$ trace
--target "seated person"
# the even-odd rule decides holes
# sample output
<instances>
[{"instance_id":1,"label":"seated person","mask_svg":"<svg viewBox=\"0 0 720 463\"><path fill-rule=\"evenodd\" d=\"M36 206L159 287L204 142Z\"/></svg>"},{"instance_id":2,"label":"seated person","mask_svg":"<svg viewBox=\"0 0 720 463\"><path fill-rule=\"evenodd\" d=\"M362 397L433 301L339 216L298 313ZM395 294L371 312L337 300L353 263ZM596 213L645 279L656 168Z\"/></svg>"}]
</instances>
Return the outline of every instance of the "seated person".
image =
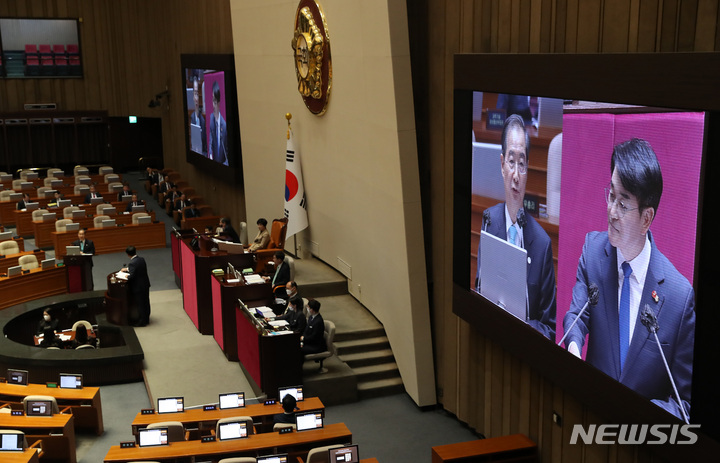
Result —
<instances>
[{"instance_id":1,"label":"seated person","mask_svg":"<svg viewBox=\"0 0 720 463\"><path fill-rule=\"evenodd\" d=\"M186 207L187 207L191 204L190 203L187 199L185 194L183 192L174 204L174 209L180 212Z\"/></svg>"},{"instance_id":2,"label":"seated person","mask_svg":"<svg viewBox=\"0 0 720 463\"><path fill-rule=\"evenodd\" d=\"M147 175L146 180L150 182L151 186L158 183L158 171L155 170L150 167L147 167L146 170Z\"/></svg>"},{"instance_id":3,"label":"seated person","mask_svg":"<svg viewBox=\"0 0 720 463\"><path fill-rule=\"evenodd\" d=\"M83 345L91 345L94 349L96 346L96 337L89 337L87 329L84 325L78 325L75 331L75 337L71 344L71 348L75 349Z\"/></svg>"},{"instance_id":4,"label":"seated person","mask_svg":"<svg viewBox=\"0 0 720 463\"><path fill-rule=\"evenodd\" d=\"M282 407L285 412L274 415L273 419L274 423L280 423L295 424L295 412L297 403L295 397L290 394L286 394L282 400Z\"/></svg>"},{"instance_id":5,"label":"seated person","mask_svg":"<svg viewBox=\"0 0 720 463\"><path fill-rule=\"evenodd\" d=\"M174 186L174 184L169 180L169 176L164 176L164 181L160 184L159 189L159 193L166 193L171 190Z\"/></svg>"},{"instance_id":6,"label":"seated person","mask_svg":"<svg viewBox=\"0 0 720 463\"><path fill-rule=\"evenodd\" d=\"M277 296L288 301L286 307L286 311L289 305L289 301L296 296L300 297L298 291L297 284L293 279L287 282L285 289L285 296Z\"/></svg>"},{"instance_id":7,"label":"seated person","mask_svg":"<svg viewBox=\"0 0 720 463\"><path fill-rule=\"evenodd\" d=\"M123 201L123 197L132 197L133 194L128 184L126 182L123 186L123 190L119 192L117 197L117 201Z\"/></svg>"},{"instance_id":8,"label":"seated person","mask_svg":"<svg viewBox=\"0 0 720 463\"><path fill-rule=\"evenodd\" d=\"M165 207L167 211L171 211L173 206L180 197L180 195L175 185L171 185L170 189L166 192L164 197L165 199Z\"/></svg>"},{"instance_id":9,"label":"seated person","mask_svg":"<svg viewBox=\"0 0 720 463\"><path fill-rule=\"evenodd\" d=\"M64 198L63 194L58 191L55 191L54 196L47 205L49 207L57 207L59 201L63 199L65 199Z\"/></svg>"},{"instance_id":10,"label":"seated person","mask_svg":"<svg viewBox=\"0 0 720 463\"><path fill-rule=\"evenodd\" d=\"M211 235L215 235L215 229L211 226L206 226L204 232L206 234Z\"/></svg>"},{"instance_id":11,"label":"seated person","mask_svg":"<svg viewBox=\"0 0 720 463\"><path fill-rule=\"evenodd\" d=\"M144 201L140 200L138 200L137 194L133 194L132 197L131 201L129 201L126 207L126 212L132 212L133 205L134 206L142 206L144 205Z\"/></svg>"},{"instance_id":12,"label":"seated person","mask_svg":"<svg viewBox=\"0 0 720 463\"><path fill-rule=\"evenodd\" d=\"M308 305L309 315L304 333L301 339L302 345L301 350L304 355L322 352L327 350L324 334L324 321L322 317L319 313L320 309L320 302L312 298Z\"/></svg>"},{"instance_id":13,"label":"seated person","mask_svg":"<svg viewBox=\"0 0 720 463\"><path fill-rule=\"evenodd\" d=\"M230 218L224 216L220 221L220 226L223 230L219 233L219 237L228 241L235 243L240 243L240 239L237 233L231 225Z\"/></svg>"},{"instance_id":14,"label":"seated person","mask_svg":"<svg viewBox=\"0 0 720 463\"><path fill-rule=\"evenodd\" d=\"M51 347L55 347L62 348L62 341L55 335L55 330L48 326L48 327L43 330L43 338L41 342L40 340L39 346L45 348Z\"/></svg>"},{"instance_id":15,"label":"seated person","mask_svg":"<svg viewBox=\"0 0 720 463\"><path fill-rule=\"evenodd\" d=\"M267 219L261 218L257 220L257 224L259 231L253 242L249 247L249 251L252 252L260 249L264 249L268 246L270 239L270 235L266 228L267 224Z\"/></svg>"},{"instance_id":16,"label":"seated person","mask_svg":"<svg viewBox=\"0 0 720 463\"><path fill-rule=\"evenodd\" d=\"M276 251L273 256L272 261L274 263L275 271L272 277L268 276L263 276L264 282L271 282L271 283L275 297L284 299L288 296L285 287L290 280L290 269L289 265L285 260L285 256L283 251Z\"/></svg>"},{"instance_id":17,"label":"seated person","mask_svg":"<svg viewBox=\"0 0 720 463\"><path fill-rule=\"evenodd\" d=\"M96 186L91 184L89 188L89 193L85 196L84 203L87 204L91 204L92 202L91 200L95 198L102 198L102 196L98 193L97 192L95 187Z\"/></svg>"},{"instance_id":18,"label":"seated person","mask_svg":"<svg viewBox=\"0 0 720 463\"><path fill-rule=\"evenodd\" d=\"M197 208L195 203L193 202L189 202L189 208L184 210L183 214L185 219L192 218L200 217L200 212Z\"/></svg>"},{"instance_id":19,"label":"seated person","mask_svg":"<svg viewBox=\"0 0 720 463\"><path fill-rule=\"evenodd\" d=\"M299 296L295 296L290 300L286 312L282 315L275 318L275 320L284 320L288 322L288 328L296 333L303 334L307 325L307 321L303 312L303 301Z\"/></svg>"},{"instance_id":20,"label":"seated person","mask_svg":"<svg viewBox=\"0 0 720 463\"><path fill-rule=\"evenodd\" d=\"M49 327L53 330L57 330L58 321L55 319L53 319L48 309L43 310L43 319L39 322L37 327L36 334L39 335L43 333L45 329Z\"/></svg>"},{"instance_id":21,"label":"seated person","mask_svg":"<svg viewBox=\"0 0 720 463\"><path fill-rule=\"evenodd\" d=\"M27 208L27 203L31 202L30 197L30 196L27 192L23 192L22 197L22 199L17 203L16 208L18 210L23 210Z\"/></svg>"}]
</instances>

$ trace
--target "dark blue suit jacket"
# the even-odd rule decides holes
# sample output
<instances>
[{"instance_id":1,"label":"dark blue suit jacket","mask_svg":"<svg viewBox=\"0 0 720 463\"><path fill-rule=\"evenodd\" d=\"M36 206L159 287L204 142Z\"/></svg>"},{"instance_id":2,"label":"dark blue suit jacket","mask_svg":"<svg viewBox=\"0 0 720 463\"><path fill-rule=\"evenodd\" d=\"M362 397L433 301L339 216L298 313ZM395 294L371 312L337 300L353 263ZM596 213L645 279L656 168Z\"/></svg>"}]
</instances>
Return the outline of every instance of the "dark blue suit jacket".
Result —
<instances>
[{"instance_id":1,"label":"dark blue suit jacket","mask_svg":"<svg viewBox=\"0 0 720 463\"><path fill-rule=\"evenodd\" d=\"M599 288L598 305L587 310L570 332L566 340L566 346L574 340L581 349L589 333L586 361L620 382L677 416L681 414L654 337L641 322L637 320L623 370L620 370L619 349L618 278L616 249L609 242L607 232L592 232L587 234L582 254L579 261L571 306L563 321L565 329L570 326L588 299L587 287L594 282ZM695 317L693 288L688 281L657 248L650 233L651 252L649 264L640 304L639 318L642 308L648 305L656 314L659 327L657 334L685 408L689 414L690 406ZM654 290L657 296L657 303L652 296Z\"/></svg>"},{"instance_id":2,"label":"dark blue suit jacket","mask_svg":"<svg viewBox=\"0 0 720 463\"><path fill-rule=\"evenodd\" d=\"M227 126L224 119L221 114L219 119L220 129L220 139L218 142L217 121L212 113L210 116L210 143L208 155L212 155L214 160L228 166Z\"/></svg>"},{"instance_id":3,"label":"dark blue suit jacket","mask_svg":"<svg viewBox=\"0 0 720 463\"><path fill-rule=\"evenodd\" d=\"M127 266L129 275L128 277L128 281L131 291L135 293L139 293L148 292L151 285L149 280L146 262L143 257L137 256L130 260Z\"/></svg>"},{"instance_id":4,"label":"dark blue suit jacket","mask_svg":"<svg viewBox=\"0 0 720 463\"><path fill-rule=\"evenodd\" d=\"M550 340L555 341L556 299L556 283L551 242L548 235L532 216L526 215L527 223L523 230L524 248L526 249L529 260L527 271L527 285L529 305L529 316L528 323ZM505 215L505 203L500 203L488 209L490 216L490 225L486 228L487 232L503 240L507 239ZM477 275L480 275L480 246L478 246L477 256ZM479 283L475 290L479 290Z\"/></svg>"}]
</instances>

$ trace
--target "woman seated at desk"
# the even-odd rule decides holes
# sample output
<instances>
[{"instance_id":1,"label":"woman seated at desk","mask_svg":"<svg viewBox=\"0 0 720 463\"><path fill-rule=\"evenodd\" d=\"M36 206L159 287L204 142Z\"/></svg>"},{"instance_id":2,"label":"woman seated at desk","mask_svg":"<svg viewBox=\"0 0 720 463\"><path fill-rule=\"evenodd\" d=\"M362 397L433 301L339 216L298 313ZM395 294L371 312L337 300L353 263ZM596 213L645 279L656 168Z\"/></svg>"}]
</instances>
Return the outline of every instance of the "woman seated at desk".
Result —
<instances>
[{"instance_id":1,"label":"woman seated at desk","mask_svg":"<svg viewBox=\"0 0 720 463\"><path fill-rule=\"evenodd\" d=\"M91 346L92 348L96 348L97 341L96 337L89 337L87 329L84 325L78 325L75 331L75 335L73 339L70 344L71 348L76 349L82 346L87 345Z\"/></svg>"},{"instance_id":2,"label":"woman seated at desk","mask_svg":"<svg viewBox=\"0 0 720 463\"><path fill-rule=\"evenodd\" d=\"M49 327L53 330L57 330L58 321L55 319L53 319L48 309L43 311L43 318L39 321L36 333L38 335L42 334L45 330L45 329Z\"/></svg>"},{"instance_id":3,"label":"woman seated at desk","mask_svg":"<svg viewBox=\"0 0 720 463\"><path fill-rule=\"evenodd\" d=\"M62 342L59 337L56 336L54 329L48 326L44 329L43 334L43 339L40 341L39 346L45 348L55 347L58 348L62 348Z\"/></svg>"}]
</instances>

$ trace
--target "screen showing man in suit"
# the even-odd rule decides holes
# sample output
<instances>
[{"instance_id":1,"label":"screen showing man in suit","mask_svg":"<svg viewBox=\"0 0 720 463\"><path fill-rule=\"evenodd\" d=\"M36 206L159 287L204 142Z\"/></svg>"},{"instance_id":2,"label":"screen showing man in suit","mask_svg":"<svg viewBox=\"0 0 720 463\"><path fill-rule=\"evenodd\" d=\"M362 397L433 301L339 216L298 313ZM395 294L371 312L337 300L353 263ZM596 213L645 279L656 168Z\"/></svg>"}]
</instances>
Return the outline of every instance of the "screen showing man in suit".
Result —
<instances>
[{"instance_id":1,"label":"screen showing man in suit","mask_svg":"<svg viewBox=\"0 0 720 463\"><path fill-rule=\"evenodd\" d=\"M587 335L586 361L676 416L685 419L690 414L690 402L695 324L694 291L690 283L659 250L650 228L656 217L663 189L663 176L655 151L646 140L633 138L615 145L610 162L610 181L604 191L607 208L607 231L587 233L577 268L576 281L572 291L572 303L562 322L567 335L564 344L569 351L580 358ZM584 309L591 287L597 287L597 298ZM656 326L659 345L650 328ZM662 359L663 353L669 367L669 376ZM672 379L677 389L675 393Z\"/></svg>"},{"instance_id":2,"label":"screen showing man in suit","mask_svg":"<svg viewBox=\"0 0 720 463\"><path fill-rule=\"evenodd\" d=\"M228 165L227 125L225 120L222 115L220 110L221 102L221 92L219 83L215 80L212 87L212 98L213 112L210 117L210 144L208 153L208 157L224 165Z\"/></svg>"},{"instance_id":3,"label":"screen showing man in suit","mask_svg":"<svg viewBox=\"0 0 720 463\"><path fill-rule=\"evenodd\" d=\"M530 141L523 117L513 114L505 120L501 136L500 168L503 180L505 201L488 208L484 213L483 228L486 232L527 250L527 276L526 280L527 323L551 340L555 341L556 295L556 283L551 240L543 228L529 213L525 215L524 204L528 173ZM481 258L480 245L478 243L475 291L480 291Z\"/></svg>"}]
</instances>

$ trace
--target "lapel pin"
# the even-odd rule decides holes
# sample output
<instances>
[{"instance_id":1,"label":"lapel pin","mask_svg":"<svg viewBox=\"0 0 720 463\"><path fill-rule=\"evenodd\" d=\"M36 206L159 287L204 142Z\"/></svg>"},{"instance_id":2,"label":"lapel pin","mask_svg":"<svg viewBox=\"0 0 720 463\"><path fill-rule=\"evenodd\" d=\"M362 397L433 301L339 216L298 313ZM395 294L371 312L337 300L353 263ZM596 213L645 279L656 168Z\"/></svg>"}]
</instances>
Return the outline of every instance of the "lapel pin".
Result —
<instances>
[{"instance_id":1,"label":"lapel pin","mask_svg":"<svg viewBox=\"0 0 720 463\"><path fill-rule=\"evenodd\" d=\"M659 297L656 291L654 289L651 294L651 296L655 303L658 303L659 301Z\"/></svg>"}]
</instances>

